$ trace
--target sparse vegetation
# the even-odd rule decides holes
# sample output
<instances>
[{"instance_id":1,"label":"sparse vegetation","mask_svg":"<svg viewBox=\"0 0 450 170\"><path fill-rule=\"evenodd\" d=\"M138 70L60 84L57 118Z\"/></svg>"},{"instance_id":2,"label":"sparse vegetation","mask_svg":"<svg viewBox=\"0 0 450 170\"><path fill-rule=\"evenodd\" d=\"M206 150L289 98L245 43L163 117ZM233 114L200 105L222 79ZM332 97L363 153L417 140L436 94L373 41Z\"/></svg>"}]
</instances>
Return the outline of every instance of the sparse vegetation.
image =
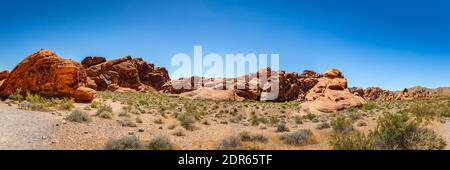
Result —
<instances>
[{"instance_id":1,"label":"sparse vegetation","mask_svg":"<svg viewBox=\"0 0 450 170\"><path fill-rule=\"evenodd\" d=\"M298 129L300 130L290 133L286 133L281 135L280 138L285 144L299 146L301 146L316 143L316 141L311 130L309 129Z\"/></svg>"},{"instance_id":2,"label":"sparse vegetation","mask_svg":"<svg viewBox=\"0 0 450 170\"><path fill-rule=\"evenodd\" d=\"M285 132L289 131L289 129L286 124L287 123L281 122L279 123L278 123L276 132Z\"/></svg>"},{"instance_id":3,"label":"sparse vegetation","mask_svg":"<svg viewBox=\"0 0 450 170\"><path fill-rule=\"evenodd\" d=\"M375 109L377 106L375 102L371 101L370 101L366 103L364 103L362 108L364 109L362 110L369 111Z\"/></svg>"},{"instance_id":4,"label":"sparse vegetation","mask_svg":"<svg viewBox=\"0 0 450 170\"><path fill-rule=\"evenodd\" d=\"M342 116L338 116L338 117L332 120L331 122L331 126L336 133L343 134L348 133L354 130L353 125L353 121L349 119Z\"/></svg>"},{"instance_id":5,"label":"sparse vegetation","mask_svg":"<svg viewBox=\"0 0 450 170\"><path fill-rule=\"evenodd\" d=\"M162 136L159 136L152 138L149 143L148 148L151 150L173 150L174 148L174 146L168 137Z\"/></svg>"},{"instance_id":6,"label":"sparse vegetation","mask_svg":"<svg viewBox=\"0 0 450 170\"><path fill-rule=\"evenodd\" d=\"M104 149L109 150L137 150L141 149L141 144L139 139L135 136L125 136L125 137L118 139L115 140L111 139L107 142L104 148Z\"/></svg>"},{"instance_id":7,"label":"sparse vegetation","mask_svg":"<svg viewBox=\"0 0 450 170\"><path fill-rule=\"evenodd\" d=\"M196 129L195 125L193 124L196 122L194 117L191 116L186 114L181 114L179 115L178 115L177 119L180 121L180 125L186 129L187 130L191 130L191 131Z\"/></svg>"},{"instance_id":8,"label":"sparse vegetation","mask_svg":"<svg viewBox=\"0 0 450 170\"><path fill-rule=\"evenodd\" d=\"M241 144L241 140L240 136L236 135L232 135L232 136L227 137L222 140L219 144L217 148L217 149L222 150L230 150L237 149L240 145Z\"/></svg>"},{"instance_id":9,"label":"sparse vegetation","mask_svg":"<svg viewBox=\"0 0 450 170\"><path fill-rule=\"evenodd\" d=\"M433 131L422 126L417 120L413 119L406 113L395 114L391 113L385 113L378 121L378 125L374 130L370 131L368 135L359 134L346 136L336 136L331 142L334 149L349 149L353 150L360 149L371 149L394 150L426 150L443 149L446 145L445 141L437 134Z\"/></svg>"},{"instance_id":10,"label":"sparse vegetation","mask_svg":"<svg viewBox=\"0 0 450 170\"><path fill-rule=\"evenodd\" d=\"M85 112L81 110L77 109L75 109L75 110L71 112L71 113L67 118L67 120L74 122L82 123L83 122L90 122L91 120L90 115Z\"/></svg>"}]
</instances>

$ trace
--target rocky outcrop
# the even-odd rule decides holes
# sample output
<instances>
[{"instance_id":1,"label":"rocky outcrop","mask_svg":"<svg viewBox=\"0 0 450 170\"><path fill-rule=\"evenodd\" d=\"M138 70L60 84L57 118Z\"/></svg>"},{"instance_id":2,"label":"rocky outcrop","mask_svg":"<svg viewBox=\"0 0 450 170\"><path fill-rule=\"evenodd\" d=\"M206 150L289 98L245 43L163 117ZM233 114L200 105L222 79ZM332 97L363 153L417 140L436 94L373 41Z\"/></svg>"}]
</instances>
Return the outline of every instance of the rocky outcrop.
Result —
<instances>
[{"instance_id":1,"label":"rocky outcrop","mask_svg":"<svg viewBox=\"0 0 450 170\"><path fill-rule=\"evenodd\" d=\"M71 60L61 58L49 50L41 50L34 53L27 57L15 67L0 87L0 98L5 99L18 89L21 89L23 93L28 92L50 98L54 97L58 98L67 97L72 97L78 102L91 102L95 95L95 91L91 89L84 87L87 82L87 78L86 73L81 64L78 63Z\"/></svg>"},{"instance_id":2,"label":"rocky outcrop","mask_svg":"<svg viewBox=\"0 0 450 170\"><path fill-rule=\"evenodd\" d=\"M7 70L0 72L0 86L3 84L4 80L8 77L9 73L9 71Z\"/></svg>"},{"instance_id":3,"label":"rocky outcrop","mask_svg":"<svg viewBox=\"0 0 450 170\"><path fill-rule=\"evenodd\" d=\"M190 98L190 99L209 100L217 100L224 101L228 100L233 101L243 101L244 99L243 97L237 96L234 89L224 90L220 90L209 88L200 88L198 89L193 91L187 92L180 94L181 97Z\"/></svg>"},{"instance_id":4,"label":"rocky outcrop","mask_svg":"<svg viewBox=\"0 0 450 170\"><path fill-rule=\"evenodd\" d=\"M376 87L368 87L370 88L366 88L363 93L364 94L363 97L367 100L393 100L397 97L396 96L395 92L390 91L381 89L382 88Z\"/></svg>"},{"instance_id":5,"label":"rocky outcrop","mask_svg":"<svg viewBox=\"0 0 450 170\"><path fill-rule=\"evenodd\" d=\"M302 105L304 109L310 112L318 114L323 113L330 113L346 109L352 107L359 107L366 102L363 98L351 92L347 87L347 81L339 70L335 69L331 69L326 71L323 76L318 79L318 83L310 90L308 92L305 98L307 102Z\"/></svg>"},{"instance_id":6,"label":"rocky outcrop","mask_svg":"<svg viewBox=\"0 0 450 170\"><path fill-rule=\"evenodd\" d=\"M98 56L92 57L90 56L83 59L84 60L80 63L82 64L84 68L88 68L95 65L105 62L106 62L106 59L103 57Z\"/></svg>"},{"instance_id":7,"label":"rocky outcrop","mask_svg":"<svg viewBox=\"0 0 450 170\"><path fill-rule=\"evenodd\" d=\"M101 91L107 90L114 91L118 90L120 88L127 88L139 91L143 91L160 90L164 84L170 80L167 70L164 68L156 67L152 64L149 64L139 58L133 58L129 56L121 58L107 61L102 57L87 57L82 61L84 68L85 66L88 79L88 86L94 89Z\"/></svg>"},{"instance_id":8,"label":"rocky outcrop","mask_svg":"<svg viewBox=\"0 0 450 170\"><path fill-rule=\"evenodd\" d=\"M345 109L354 106L359 107L366 101L360 96L363 94L358 95L350 91L347 87L347 81L340 70L334 69L327 70L324 74L318 74L313 71L307 70L300 74L294 72L288 73L281 71L274 71L269 68L258 70L256 73L244 75L236 78L207 78L199 77L183 78L169 82L162 87L164 92L181 94L179 95L190 98L229 100L236 100L247 99L252 100L280 102L298 100L306 100L308 104L306 105L312 112L329 113Z\"/></svg>"},{"instance_id":9,"label":"rocky outcrop","mask_svg":"<svg viewBox=\"0 0 450 170\"><path fill-rule=\"evenodd\" d=\"M0 72L0 81L6 79L8 77L9 73L9 71L7 70Z\"/></svg>"},{"instance_id":10,"label":"rocky outcrop","mask_svg":"<svg viewBox=\"0 0 450 170\"><path fill-rule=\"evenodd\" d=\"M365 89L361 91L361 88L356 88L352 89L353 94L354 93L358 93L358 95L363 97L364 99L369 100L403 100L424 99L432 99L446 96L442 92L441 94L439 89L443 89L444 88L432 89L426 88L418 86L417 87L407 88L406 88L401 91L391 91L382 89L378 87L370 87Z\"/></svg>"}]
</instances>

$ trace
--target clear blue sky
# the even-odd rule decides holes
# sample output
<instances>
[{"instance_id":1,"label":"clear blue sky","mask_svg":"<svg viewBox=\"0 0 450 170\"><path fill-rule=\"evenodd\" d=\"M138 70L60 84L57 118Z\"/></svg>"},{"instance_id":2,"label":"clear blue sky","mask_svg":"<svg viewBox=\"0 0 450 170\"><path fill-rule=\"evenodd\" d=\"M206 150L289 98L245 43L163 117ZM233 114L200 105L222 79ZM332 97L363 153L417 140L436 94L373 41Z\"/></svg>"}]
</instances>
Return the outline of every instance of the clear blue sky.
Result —
<instances>
[{"instance_id":1,"label":"clear blue sky","mask_svg":"<svg viewBox=\"0 0 450 170\"><path fill-rule=\"evenodd\" d=\"M268 1L262 0L162 0L158 1L142 0L0 0L0 70L11 69L26 56L41 48L49 49L63 57L81 61L85 56L94 55L104 56L110 59L128 55L142 57L147 61L156 65L168 67L169 71L175 71L170 65L171 56L180 52L191 54L193 45L203 45L204 53L215 52L220 54L231 53L279 53L281 69L300 72L306 69L311 69L322 72L331 67L336 67L343 71L351 86L377 86L394 90L417 85L432 87L450 86L450 1L446 0L401 1L387 0L369 0L365 1L353 0Z\"/></svg>"}]
</instances>

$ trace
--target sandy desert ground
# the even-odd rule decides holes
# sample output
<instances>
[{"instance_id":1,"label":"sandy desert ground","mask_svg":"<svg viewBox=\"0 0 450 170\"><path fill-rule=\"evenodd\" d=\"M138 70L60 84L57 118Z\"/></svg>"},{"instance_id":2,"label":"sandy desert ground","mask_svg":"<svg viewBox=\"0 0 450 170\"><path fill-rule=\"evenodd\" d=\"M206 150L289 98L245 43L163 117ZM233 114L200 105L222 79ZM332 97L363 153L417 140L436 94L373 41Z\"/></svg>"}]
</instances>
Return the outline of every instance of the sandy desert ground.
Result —
<instances>
[{"instance_id":1,"label":"sandy desert ground","mask_svg":"<svg viewBox=\"0 0 450 170\"><path fill-rule=\"evenodd\" d=\"M337 126L333 124L337 118L344 117L349 123L350 129L341 128L349 134L362 132L366 134L377 126L377 120L386 112L395 113L425 103L449 105L450 100L445 99L422 101L390 101L370 102L361 108L353 108L333 114L315 115L304 111L300 102L295 101L278 103L247 101L240 102L234 101L209 101L185 99L169 95L145 93L131 93L127 94L108 92L99 92L94 102L86 104L75 103L67 109L48 108L43 111L36 111L24 110L23 106L26 101L20 103L10 100L5 101L0 104L0 149L96 149L104 149L107 142L116 140L126 136L136 136L143 147L138 149L148 149L147 145L154 138L168 138L172 146L170 149L196 150L219 149L237 149L252 150L256 149L295 150L311 150L334 149L330 141L337 135L342 135ZM450 140L450 124L445 116L439 115L421 116L423 127L431 129L443 138L447 144ZM285 141L281 136L299 131L308 128L312 134L304 142L293 144ZM69 118L74 111L86 113L89 120L77 122ZM237 144L232 145L236 135L240 138ZM411 113L410 117L420 117ZM444 149L450 149L446 144Z\"/></svg>"}]
</instances>

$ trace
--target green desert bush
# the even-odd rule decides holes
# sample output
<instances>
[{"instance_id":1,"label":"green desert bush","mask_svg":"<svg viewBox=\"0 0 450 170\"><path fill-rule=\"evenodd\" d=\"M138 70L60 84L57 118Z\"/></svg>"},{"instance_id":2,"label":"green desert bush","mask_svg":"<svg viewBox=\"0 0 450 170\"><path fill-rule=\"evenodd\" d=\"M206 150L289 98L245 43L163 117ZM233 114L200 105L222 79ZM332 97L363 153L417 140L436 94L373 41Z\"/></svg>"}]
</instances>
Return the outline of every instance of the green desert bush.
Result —
<instances>
[{"instance_id":1,"label":"green desert bush","mask_svg":"<svg viewBox=\"0 0 450 170\"><path fill-rule=\"evenodd\" d=\"M196 121L194 117L189 115L185 113L181 114L180 113L177 117L177 120L181 123L179 124L187 130L191 130L190 131L195 130L195 128L196 128L194 124Z\"/></svg>"},{"instance_id":2,"label":"green desert bush","mask_svg":"<svg viewBox=\"0 0 450 170\"><path fill-rule=\"evenodd\" d=\"M57 100L57 102L59 109L64 110L70 110L75 107L74 102L74 101L68 98L64 98L60 100Z\"/></svg>"},{"instance_id":3,"label":"green desert bush","mask_svg":"<svg viewBox=\"0 0 450 170\"><path fill-rule=\"evenodd\" d=\"M289 129L286 124L287 123L281 122L279 123L278 123L276 132L285 132L289 131Z\"/></svg>"},{"instance_id":4,"label":"green desert bush","mask_svg":"<svg viewBox=\"0 0 450 170\"><path fill-rule=\"evenodd\" d=\"M171 150L175 147L174 146L168 137L164 136L159 136L152 138L149 143L148 148L151 150Z\"/></svg>"},{"instance_id":5,"label":"green desert bush","mask_svg":"<svg viewBox=\"0 0 450 170\"><path fill-rule=\"evenodd\" d=\"M331 146L332 145L334 150L374 150L377 148L372 138L368 137L365 135L361 133L355 133L357 134L343 135L336 135L330 142Z\"/></svg>"},{"instance_id":6,"label":"green desert bush","mask_svg":"<svg viewBox=\"0 0 450 170\"><path fill-rule=\"evenodd\" d=\"M88 113L85 112L79 109L75 109L75 110L71 112L71 113L67 118L67 120L74 122L82 123L83 122L90 122L91 120L91 119Z\"/></svg>"},{"instance_id":7,"label":"green desert bush","mask_svg":"<svg viewBox=\"0 0 450 170\"><path fill-rule=\"evenodd\" d=\"M385 113L378 121L378 124L376 128L370 135L374 140L379 148L383 149L394 150L423 150L440 149L444 148L446 144L442 137L437 134L433 131L422 126L419 122L415 120L410 118L409 114L404 113L398 114Z\"/></svg>"},{"instance_id":8,"label":"green desert bush","mask_svg":"<svg viewBox=\"0 0 450 170\"><path fill-rule=\"evenodd\" d=\"M378 120L378 124L375 129L370 131L368 135L357 134L353 134L346 136L337 136L330 142L334 149L347 149L351 150L366 149L389 150L432 150L443 149L446 145L445 141L437 134L433 131L424 127L420 122L415 119L411 119L410 115L406 113L395 114L391 113L386 113Z\"/></svg>"},{"instance_id":9,"label":"green desert bush","mask_svg":"<svg viewBox=\"0 0 450 170\"><path fill-rule=\"evenodd\" d=\"M362 110L369 111L374 109L378 106L377 105L375 102L371 101L368 102L364 104L363 104L362 108L364 109Z\"/></svg>"},{"instance_id":10,"label":"green desert bush","mask_svg":"<svg viewBox=\"0 0 450 170\"><path fill-rule=\"evenodd\" d=\"M105 119L111 119L113 116L112 107L108 105L102 104L103 105L99 105L97 112L97 116L98 116Z\"/></svg>"},{"instance_id":11,"label":"green desert bush","mask_svg":"<svg viewBox=\"0 0 450 170\"><path fill-rule=\"evenodd\" d=\"M316 129L320 129L319 130L323 129L327 129L331 127L330 123L328 122L322 122L318 124L317 123Z\"/></svg>"},{"instance_id":12,"label":"green desert bush","mask_svg":"<svg viewBox=\"0 0 450 170\"><path fill-rule=\"evenodd\" d=\"M119 139L114 140L112 139L108 140L108 141L104 147L104 149L109 150L138 150L142 148L142 146L139 139L135 136L126 136Z\"/></svg>"},{"instance_id":13,"label":"green desert bush","mask_svg":"<svg viewBox=\"0 0 450 170\"><path fill-rule=\"evenodd\" d=\"M303 116L304 119L312 121L313 120L317 118L317 116L316 115L312 113L309 113Z\"/></svg>"},{"instance_id":14,"label":"green desert bush","mask_svg":"<svg viewBox=\"0 0 450 170\"><path fill-rule=\"evenodd\" d=\"M137 126L136 122L129 118L124 118L118 122L120 123L120 124L125 127L137 127Z\"/></svg>"},{"instance_id":15,"label":"green desert bush","mask_svg":"<svg viewBox=\"0 0 450 170\"><path fill-rule=\"evenodd\" d=\"M11 100L19 102L19 103L23 101L24 100L24 96L22 94L22 90L19 88L15 90L9 97Z\"/></svg>"},{"instance_id":16,"label":"green desert bush","mask_svg":"<svg viewBox=\"0 0 450 170\"><path fill-rule=\"evenodd\" d=\"M316 143L316 141L311 130L309 129L299 129L299 130L289 133L285 133L280 136L280 139L286 144L290 145L301 146Z\"/></svg>"},{"instance_id":17,"label":"green desert bush","mask_svg":"<svg viewBox=\"0 0 450 170\"><path fill-rule=\"evenodd\" d=\"M101 103L100 103L97 101L92 101L90 105L91 108L98 108Z\"/></svg>"},{"instance_id":18,"label":"green desert bush","mask_svg":"<svg viewBox=\"0 0 450 170\"><path fill-rule=\"evenodd\" d=\"M350 119L346 118L343 116L339 116L331 120L331 126L336 133L343 134L348 133L354 130L353 125L353 121Z\"/></svg>"}]
</instances>

